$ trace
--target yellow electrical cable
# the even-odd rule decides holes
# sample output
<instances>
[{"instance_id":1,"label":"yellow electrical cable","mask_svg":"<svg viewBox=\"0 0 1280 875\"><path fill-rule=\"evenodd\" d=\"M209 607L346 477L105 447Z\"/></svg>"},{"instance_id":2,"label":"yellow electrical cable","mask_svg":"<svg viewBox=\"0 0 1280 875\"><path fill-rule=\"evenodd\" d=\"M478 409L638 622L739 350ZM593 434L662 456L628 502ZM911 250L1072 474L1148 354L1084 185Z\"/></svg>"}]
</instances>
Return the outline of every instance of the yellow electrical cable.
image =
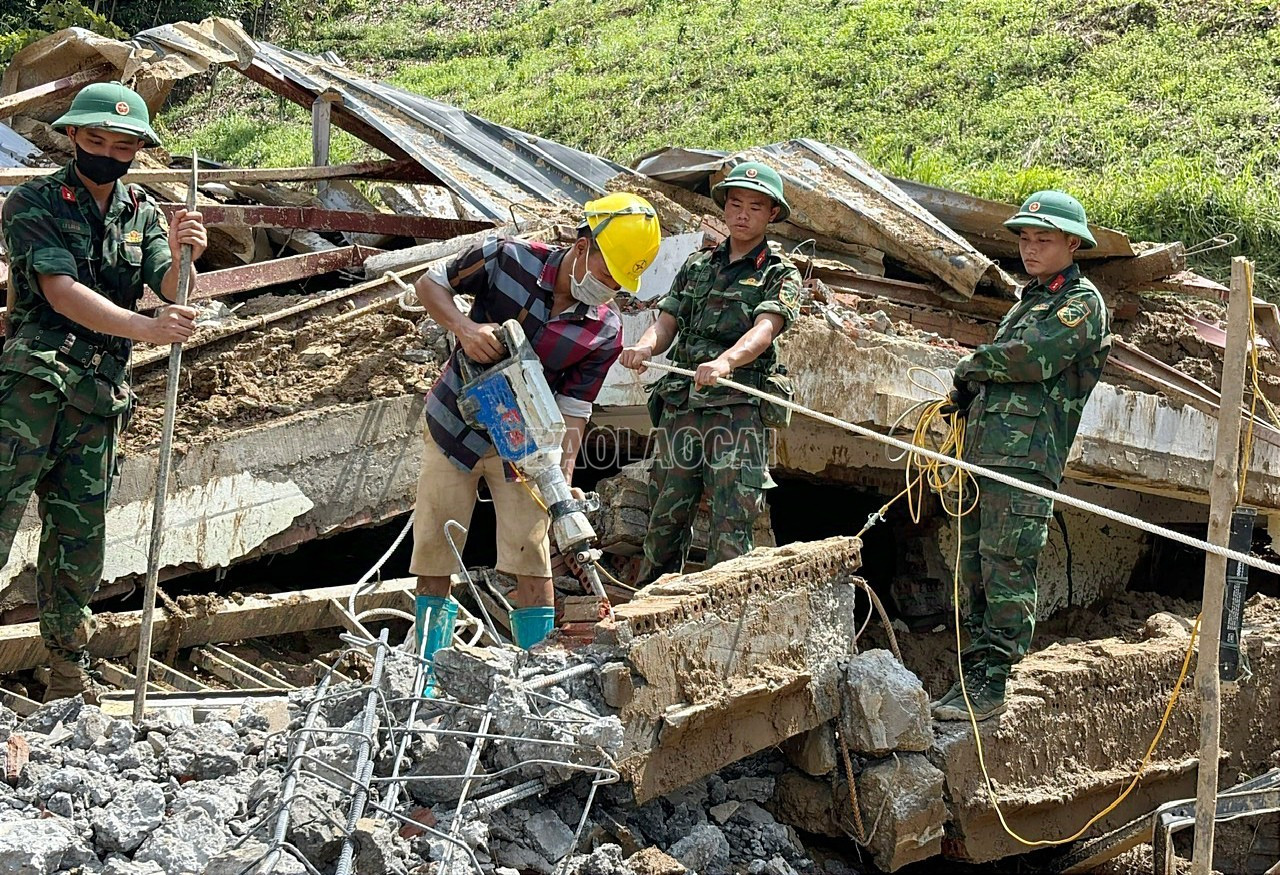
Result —
<instances>
[{"instance_id":1,"label":"yellow electrical cable","mask_svg":"<svg viewBox=\"0 0 1280 875\"><path fill-rule=\"evenodd\" d=\"M517 468L515 470L517 481L523 485L537 504L544 512L549 514L549 509L543 500L524 475Z\"/></svg>"},{"instance_id":2,"label":"yellow electrical cable","mask_svg":"<svg viewBox=\"0 0 1280 875\"><path fill-rule=\"evenodd\" d=\"M943 463L914 454L907 457L907 487L882 508L880 514L905 494L908 498L914 522L919 523L919 514L924 502L923 489L925 484L938 494L944 509L955 521L956 558L953 582L953 595L957 666L961 689L972 727L978 760L987 790L1002 827L1011 838L1027 847L1046 847L1064 845L1077 840L1095 824L1122 804L1137 786L1164 734L1187 677L1200 628L1200 615L1196 618L1184 656L1180 673L1166 706L1160 723L1131 781L1112 803L1095 815L1071 836L1059 839L1027 839L1016 832L1009 824L997 798L995 786L986 763L983 743L963 673L960 604L961 520L977 507L979 487L973 475L958 468L948 468ZM959 415L941 415L940 410L947 400L941 399L925 405L913 432L912 445L927 448L931 427L940 419L947 431L938 451L961 459L964 448L964 430ZM966 485L971 483L974 497L966 503ZM955 489L956 499L949 503L945 493Z\"/></svg>"},{"instance_id":3,"label":"yellow electrical cable","mask_svg":"<svg viewBox=\"0 0 1280 875\"><path fill-rule=\"evenodd\" d=\"M1189 671L1191 660L1200 628L1201 616L1197 616L1189 640L1178 679L1167 703L1158 728L1130 782L1114 801L1087 821L1078 831L1068 837L1056 839L1027 839L1014 830L1008 823L996 795L996 789L985 761L985 753L980 732L964 678L962 659L962 642L960 632L959 570L961 543L957 518L956 547L956 564L953 593L957 664L961 689L973 732L978 760L988 794L1003 829L1014 840L1027 847L1050 847L1068 844L1077 840L1095 824L1119 807L1136 787L1145 771L1165 731ZM963 492L963 480L958 487Z\"/></svg>"}]
</instances>

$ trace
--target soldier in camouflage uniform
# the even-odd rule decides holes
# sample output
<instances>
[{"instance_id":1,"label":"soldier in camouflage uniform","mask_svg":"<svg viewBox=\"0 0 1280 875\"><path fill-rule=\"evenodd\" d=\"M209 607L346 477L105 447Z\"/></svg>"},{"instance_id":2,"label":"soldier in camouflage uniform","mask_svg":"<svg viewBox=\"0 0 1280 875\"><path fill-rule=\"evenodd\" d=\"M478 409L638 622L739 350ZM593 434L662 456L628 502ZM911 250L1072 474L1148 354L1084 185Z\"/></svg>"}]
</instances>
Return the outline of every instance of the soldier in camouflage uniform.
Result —
<instances>
[{"instance_id":1,"label":"soldier in camouflage uniform","mask_svg":"<svg viewBox=\"0 0 1280 875\"><path fill-rule=\"evenodd\" d=\"M159 144L141 96L114 82L85 87L54 126L65 131L74 145L75 159L56 173L18 186L6 198L0 218L11 265L8 335L0 356L0 564L5 565L29 496L36 492L42 526L37 565L37 600L42 637L51 657L51 679L45 700L80 694L92 699L99 692L89 672L86 646L94 628L89 603L101 580L105 554L105 513L114 470L117 435L132 397L128 385L128 360L133 339L160 344L187 340L194 327L195 310L171 304L152 318L133 311L145 283L167 300L176 295L176 252L187 242L199 258L207 242L200 215L179 210L171 233L159 209L139 187L118 182L141 147Z\"/></svg>"},{"instance_id":2,"label":"soldier in camouflage uniform","mask_svg":"<svg viewBox=\"0 0 1280 875\"><path fill-rule=\"evenodd\" d=\"M1097 288L1083 276L1074 261L1074 251L1095 246L1081 203L1059 191L1034 193L1005 225L1017 233L1024 266L1034 280L1002 321L994 339L959 361L954 376L956 387L944 412L966 413L964 459L1046 489L1057 490L1088 397L1098 381L1111 346L1109 313ZM970 592L970 644L963 654L965 686L977 720L1004 712L1006 683L1011 666L1028 652L1034 631L1037 595L1036 572L1039 555L1046 543L1053 501L991 480L980 479L978 507L961 520L960 573ZM934 705L934 716L943 720L968 720L968 712L958 683Z\"/></svg>"},{"instance_id":3,"label":"soldier in camouflage uniform","mask_svg":"<svg viewBox=\"0 0 1280 875\"><path fill-rule=\"evenodd\" d=\"M762 389L776 366L775 338L798 316L800 276L792 263L764 240L768 223L785 220L789 213L780 176L773 168L756 161L737 165L711 192L724 213L731 236L712 250L695 253L681 268L669 293L658 302L659 318L620 359L624 366L643 371L643 362L678 339L672 357L674 364L697 371L696 380L668 373L654 385L651 406L656 446L650 489L652 508L639 579L645 583L665 573L679 571L691 539L691 527L705 488L710 490L709 564L726 560L751 550L754 520L764 511L764 490L774 485L768 471L767 435L759 400L716 383L722 377Z\"/></svg>"}]
</instances>

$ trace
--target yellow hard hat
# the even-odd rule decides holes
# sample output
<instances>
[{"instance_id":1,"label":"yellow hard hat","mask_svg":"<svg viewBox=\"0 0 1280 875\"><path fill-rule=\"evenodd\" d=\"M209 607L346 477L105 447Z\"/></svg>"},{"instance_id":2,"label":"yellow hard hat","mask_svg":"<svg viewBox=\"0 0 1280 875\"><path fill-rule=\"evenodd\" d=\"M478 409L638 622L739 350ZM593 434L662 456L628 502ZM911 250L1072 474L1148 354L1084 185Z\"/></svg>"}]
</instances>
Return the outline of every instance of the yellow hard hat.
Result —
<instances>
[{"instance_id":1,"label":"yellow hard hat","mask_svg":"<svg viewBox=\"0 0 1280 875\"><path fill-rule=\"evenodd\" d=\"M653 263L659 248L660 238L660 225L655 208L644 198L630 192L615 192L587 203L584 207L586 222L612 276L624 290L633 293L638 289L640 275Z\"/></svg>"}]
</instances>

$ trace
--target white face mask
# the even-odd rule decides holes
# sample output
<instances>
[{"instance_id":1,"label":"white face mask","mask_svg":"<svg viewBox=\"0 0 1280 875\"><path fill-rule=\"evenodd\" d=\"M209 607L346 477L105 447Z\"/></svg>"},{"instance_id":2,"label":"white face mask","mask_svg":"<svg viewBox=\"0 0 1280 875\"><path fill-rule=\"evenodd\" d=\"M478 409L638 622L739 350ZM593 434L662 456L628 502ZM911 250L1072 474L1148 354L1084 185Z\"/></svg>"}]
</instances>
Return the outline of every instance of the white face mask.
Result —
<instances>
[{"instance_id":1,"label":"white face mask","mask_svg":"<svg viewBox=\"0 0 1280 875\"><path fill-rule=\"evenodd\" d=\"M607 303L615 297L616 291L597 278L589 269L590 241L585 256L582 260L584 265L584 276L580 281L570 274L570 291L573 298L587 305L602 305Z\"/></svg>"}]
</instances>

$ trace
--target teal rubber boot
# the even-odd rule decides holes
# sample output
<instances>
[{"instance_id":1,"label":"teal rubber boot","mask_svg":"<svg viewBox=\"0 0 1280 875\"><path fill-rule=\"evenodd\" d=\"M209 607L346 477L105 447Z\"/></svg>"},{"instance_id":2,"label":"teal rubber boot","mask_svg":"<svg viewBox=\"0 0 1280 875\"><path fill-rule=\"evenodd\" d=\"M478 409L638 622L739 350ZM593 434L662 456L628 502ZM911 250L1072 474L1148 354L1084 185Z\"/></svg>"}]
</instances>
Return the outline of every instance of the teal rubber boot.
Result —
<instances>
[{"instance_id":1,"label":"teal rubber boot","mask_svg":"<svg viewBox=\"0 0 1280 875\"><path fill-rule=\"evenodd\" d=\"M429 699L437 696L435 680L433 656L442 647L448 646L451 642L459 607L456 601L437 596L417 595L415 601L415 642L416 652L428 660L425 686L422 694ZM424 650L423 639L424 627L426 631L426 642Z\"/></svg>"},{"instance_id":2,"label":"teal rubber boot","mask_svg":"<svg viewBox=\"0 0 1280 875\"><path fill-rule=\"evenodd\" d=\"M550 633L554 627L554 607L532 607L517 609L511 612L510 617L516 645L525 650L529 650L543 641Z\"/></svg>"}]
</instances>

